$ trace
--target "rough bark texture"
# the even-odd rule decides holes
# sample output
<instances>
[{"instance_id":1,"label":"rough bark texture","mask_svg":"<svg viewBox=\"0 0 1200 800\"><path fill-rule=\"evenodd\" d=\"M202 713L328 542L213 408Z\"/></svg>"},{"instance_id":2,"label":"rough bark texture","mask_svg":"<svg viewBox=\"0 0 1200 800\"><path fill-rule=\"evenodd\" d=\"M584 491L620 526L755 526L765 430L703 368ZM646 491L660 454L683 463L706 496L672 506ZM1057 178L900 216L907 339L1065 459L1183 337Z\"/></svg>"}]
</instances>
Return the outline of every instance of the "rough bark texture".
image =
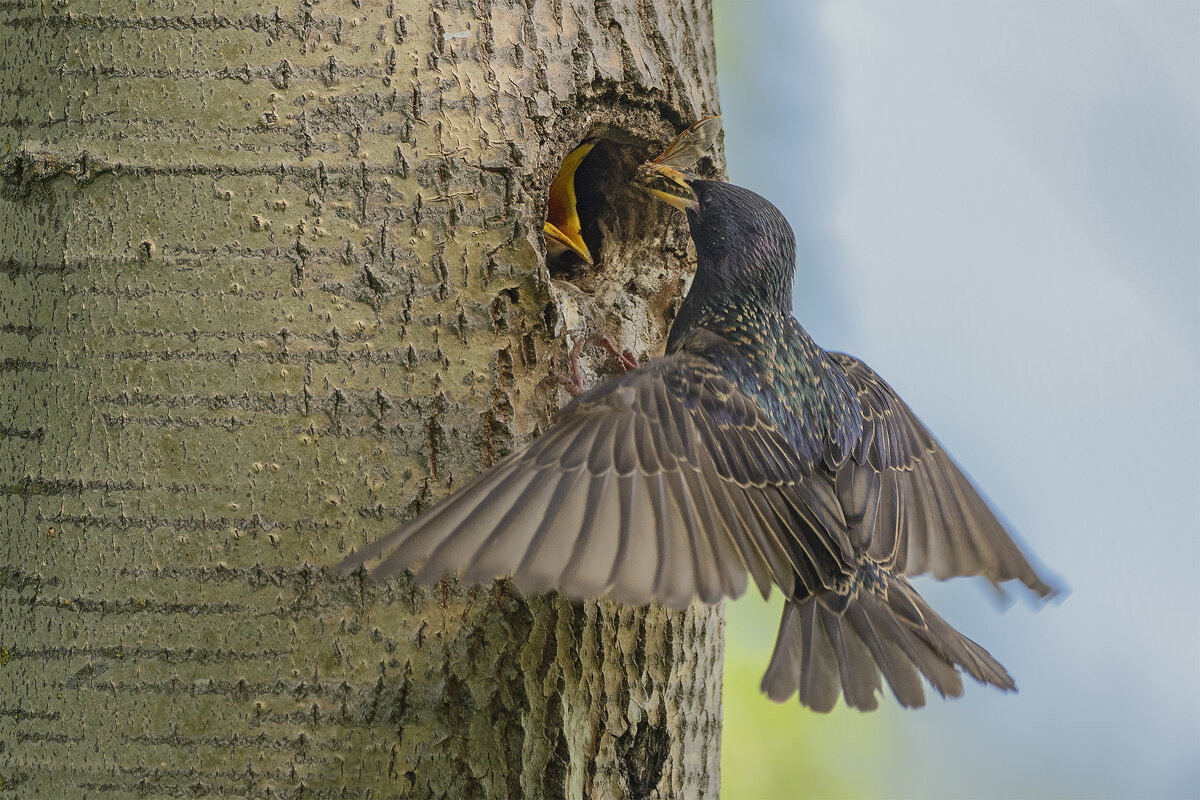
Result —
<instances>
[{"instance_id":1,"label":"rough bark texture","mask_svg":"<svg viewBox=\"0 0 1200 800\"><path fill-rule=\"evenodd\" d=\"M683 229L640 200L595 209L588 231L600 264L574 282L549 280L540 240L546 186L563 156L586 134L609 137L612 163L642 157L680 126L717 109L710 15L704 2L406 2L192 3L73 0L0 6L0 787L22 797L213 796L294 797L715 797L720 720L721 610L699 607L680 613L514 596L503 583L469 592L451 581L430 591L402 581L371 589L328 568L545 427L560 397L545 375L562 369L567 343L589 324L644 352L657 344L685 279Z\"/></svg>"}]
</instances>

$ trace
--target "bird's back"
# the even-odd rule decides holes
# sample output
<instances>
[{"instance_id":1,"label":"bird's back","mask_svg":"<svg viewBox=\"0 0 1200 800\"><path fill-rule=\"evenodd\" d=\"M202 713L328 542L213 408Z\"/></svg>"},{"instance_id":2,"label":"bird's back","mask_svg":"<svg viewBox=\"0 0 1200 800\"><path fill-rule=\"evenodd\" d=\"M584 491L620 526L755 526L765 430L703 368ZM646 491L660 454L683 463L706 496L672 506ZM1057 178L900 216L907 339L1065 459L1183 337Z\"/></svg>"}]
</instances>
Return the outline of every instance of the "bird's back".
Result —
<instances>
[{"instance_id":1,"label":"bird's back","mask_svg":"<svg viewBox=\"0 0 1200 800\"><path fill-rule=\"evenodd\" d=\"M790 313L733 300L699 298L694 308L682 308L669 337L667 352L691 352L712 361L742 392L755 401L793 444L798 458L810 466L835 469L842 464L862 435L862 415L857 395L840 366L814 341Z\"/></svg>"}]
</instances>

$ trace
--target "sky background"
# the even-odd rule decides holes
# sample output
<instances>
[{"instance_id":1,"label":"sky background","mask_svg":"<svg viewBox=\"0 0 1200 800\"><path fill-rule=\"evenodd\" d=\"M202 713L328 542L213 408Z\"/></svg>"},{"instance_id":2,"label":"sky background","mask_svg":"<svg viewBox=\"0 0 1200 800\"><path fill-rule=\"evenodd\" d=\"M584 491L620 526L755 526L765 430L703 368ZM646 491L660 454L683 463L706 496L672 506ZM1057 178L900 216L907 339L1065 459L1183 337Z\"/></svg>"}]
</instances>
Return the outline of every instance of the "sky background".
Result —
<instances>
[{"instance_id":1,"label":"sky background","mask_svg":"<svg viewBox=\"0 0 1200 800\"><path fill-rule=\"evenodd\" d=\"M829 717L771 703L757 691L774 639L779 610L750 597L728 607L724 792L726 798L789 797L1198 797L1200 790L1200 361L1200 2L932 0L913 2L717 2L718 60L730 179L775 201L798 232L795 314L821 345L861 356L892 384L976 480L1033 552L1071 591L1040 609L1020 592L1006 609L978 582L920 580L918 588L950 622L989 649L1015 676L1021 692L1010 696L970 683L963 698L905 712L888 696L881 711L866 716L840 707Z\"/></svg>"}]
</instances>

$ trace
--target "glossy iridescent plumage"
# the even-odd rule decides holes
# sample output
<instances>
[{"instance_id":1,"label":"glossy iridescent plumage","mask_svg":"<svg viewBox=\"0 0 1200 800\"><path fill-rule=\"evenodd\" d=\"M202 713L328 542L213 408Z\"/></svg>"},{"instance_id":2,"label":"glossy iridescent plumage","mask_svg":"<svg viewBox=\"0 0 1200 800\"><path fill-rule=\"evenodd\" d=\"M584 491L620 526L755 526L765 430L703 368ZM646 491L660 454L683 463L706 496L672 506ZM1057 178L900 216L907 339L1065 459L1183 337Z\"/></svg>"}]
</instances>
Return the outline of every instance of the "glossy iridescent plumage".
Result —
<instances>
[{"instance_id":1,"label":"glossy iridescent plumage","mask_svg":"<svg viewBox=\"0 0 1200 800\"><path fill-rule=\"evenodd\" d=\"M508 574L524 592L555 589L576 597L607 596L626 604L656 601L675 608L741 594L751 577L765 596L774 584L788 599L763 691L778 701L798 692L802 704L829 711L840 694L854 708L874 709L882 674L903 706L923 705L922 675L942 695L962 694L961 672L1003 689L1015 688L1010 676L986 651L945 624L908 584L907 574L982 575L995 583L1018 579L1043 596L1051 593L973 486L891 388L856 358L820 349L789 314L795 239L775 206L752 192L724 183L690 180L689 225L697 250L697 275L673 325L665 355L576 397L547 433L426 513L342 562L349 569L383 555L371 574L378 579L423 562L417 578L431 581L453 571L476 583Z\"/></svg>"}]
</instances>

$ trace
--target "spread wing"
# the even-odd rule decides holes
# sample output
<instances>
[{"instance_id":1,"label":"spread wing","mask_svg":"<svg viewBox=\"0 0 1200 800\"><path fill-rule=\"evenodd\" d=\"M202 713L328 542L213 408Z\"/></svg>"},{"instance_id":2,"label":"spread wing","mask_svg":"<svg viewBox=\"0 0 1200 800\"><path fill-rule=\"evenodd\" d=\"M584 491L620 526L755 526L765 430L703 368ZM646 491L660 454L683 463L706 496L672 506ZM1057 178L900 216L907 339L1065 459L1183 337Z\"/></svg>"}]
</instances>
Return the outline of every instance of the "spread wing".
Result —
<instances>
[{"instance_id":1,"label":"spread wing","mask_svg":"<svg viewBox=\"0 0 1200 800\"><path fill-rule=\"evenodd\" d=\"M973 484L891 387L860 360L845 354L831 353L857 392L864 420L863 433L851 456L837 472L836 484L855 547L871 558L906 575L929 573L940 579L955 576L983 575L995 584L1017 578L1043 597L1055 591L1043 581Z\"/></svg>"},{"instance_id":2,"label":"spread wing","mask_svg":"<svg viewBox=\"0 0 1200 800\"><path fill-rule=\"evenodd\" d=\"M509 574L522 591L535 592L553 588L579 598L606 594L621 602L640 605L654 599L670 607L684 607L696 596L709 603L744 592L748 571L765 596L773 582L789 596L833 586L854 563L841 506L829 479L815 477L773 423L709 362L690 354L663 357L595 388L575 399L546 433L422 515L342 562L341 569L352 569L380 555L385 557L370 573L379 580L423 561L418 579L427 581L455 571L471 583Z\"/></svg>"}]
</instances>

